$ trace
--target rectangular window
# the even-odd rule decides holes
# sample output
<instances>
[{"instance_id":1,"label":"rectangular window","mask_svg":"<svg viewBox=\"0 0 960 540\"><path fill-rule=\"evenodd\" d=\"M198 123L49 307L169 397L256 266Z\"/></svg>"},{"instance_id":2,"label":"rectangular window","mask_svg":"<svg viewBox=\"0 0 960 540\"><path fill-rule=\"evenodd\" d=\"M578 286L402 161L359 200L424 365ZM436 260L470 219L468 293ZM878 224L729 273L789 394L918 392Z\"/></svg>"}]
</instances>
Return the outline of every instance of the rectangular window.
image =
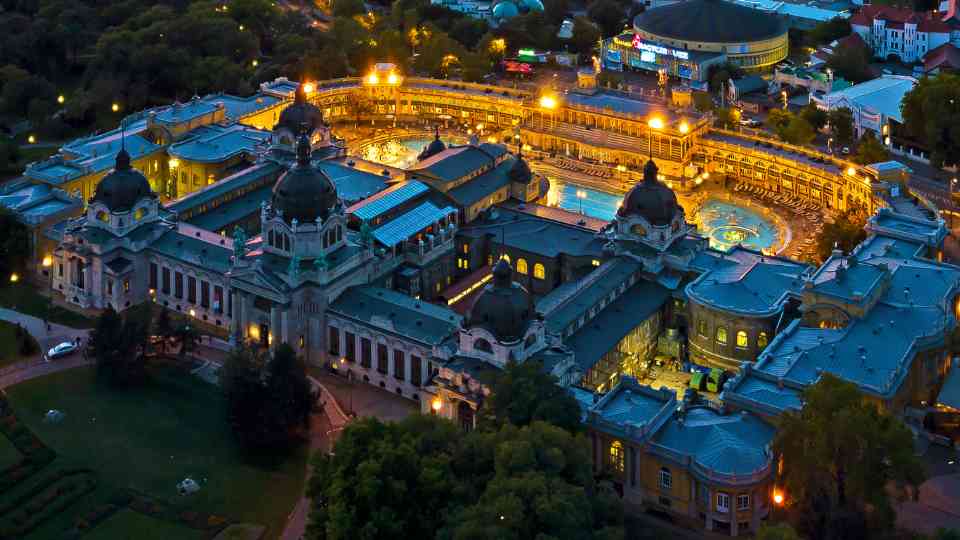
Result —
<instances>
[{"instance_id":1,"label":"rectangular window","mask_svg":"<svg viewBox=\"0 0 960 540\"><path fill-rule=\"evenodd\" d=\"M330 354L335 356L339 356L340 352L340 343L339 330L333 326L329 326L329 339L328 350Z\"/></svg>"},{"instance_id":2,"label":"rectangular window","mask_svg":"<svg viewBox=\"0 0 960 540\"><path fill-rule=\"evenodd\" d=\"M196 304L196 278L192 276L188 276L187 289L187 299L189 303Z\"/></svg>"},{"instance_id":3,"label":"rectangular window","mask_svg":"<svg viewBox=\"0 0 960 540\"><path fill-rule=\"evenodd\" d=\"M175 272L174 279L174 294L175 298L179 299L183 299L183 274L179 272Z\"/></svg>"},{"instance_id":4,"label":"rectangular window","mask_svg":"<svg viewBox=\"0 0 960 540\"><path fill-rule=\"evenodd\" d=\"M384 344L378 344L377 346L378 362L377 371L385 375L388 371L388 365L389 359L387 346Z\"/></svg>"},{"instance_id":5,"label":"rectangular window","mask_svg":"<svg viewBox=\"0 0 960 540\"><path fill-rule=\"evenodd\" d=\"M201 307L208 308L210 304L210 289L209 282L205 281L201 281Z\"/></svg>"},{"instance_id":6,"label":"rectangular window","mask_svg":"<svg viewBox=\"0 0 960 540\"><path fill-rule=\"evenodd\" d=\"M58 277L62 278L64 274L63 269L64 268L62 263L59 263L58 266Z\"/></svg>"},{"instance_id":7,"label":"rectangular window","mask_svg":"<svg viewBox=\"0 0 960 540\"><path fill-rule=\"evenodd\" d=\"M665 468L662 468L659 473L659 484L662 489L668 490L672 489L672 474L670 470Z\"/></svg>"},{"instance_id":8,"label":"rectangular window","mask_svg":"<svg viewBox=\"0 0 960 540\"><path fill-rule=\"evenodd\" d=\"M405 380L405 355L403 351L399 350L394 350L394 377L399 380Z\"/></svg>"},{"instance_id":9,"label":"rectangular window","mask_svg":"<svg viewBox=\"0 0 960 540\"><path fill-rule=\"evenodd\" d=\"M223 313L223 288L219 286L215 286L214 289L213 305L215 313Z\"/></svg>"},{"instance_id":10,"label":"rectangular window","mask_svg":"<svg viewBox=\"0 0 960 540\"><path fill-rule=\"evenodd\" d=\"M170 269L165 267L161 269L162 271L161 291L165 294L170 294Z\"/></svg>"},{"instance_id":11,"label":"rectangular window","mask_svg":"<svg viewBox=\"0 0 960 540\"><path fill-rule=\"evenodd\" d=\"M356 338L354 334L349 332L344 332L345 342L345 358L347 361L352 363L356 361Z\"/></svg>"},{"instance_id":12,"label":"rectangular window","mask_svg":"<svg viewBox=\"0 0 960 540\"><path fill-rule=\"evenodd\" d=\"M113 281L111 280L107 280L107 295L113 295Z\"/></svg>"},{"instance_id":13,"label":"rectangular window","mask_svg":"<svg viewBox=\"0 0 960 540\"><path fill-rule=\"evenodd\" d=\"M129 279L125 279L123 282L123 289L124 293L129 293L130 291L130 283Z\"/></svg>"},{"instance_id":14,"label":"rectangular window","mask_svg":"<svg viewBox=\"0 0 960 540\"><path fill-rule=\"evenodd\" d=\"M718 512L725 513L729 512L730 504L730 499L729 494L720 492L721 493L717 493L717 502L716 509Z\"/></svg>"},{"instance_id":15,"label":"rectangular window","mask_svg":"<svg viewBox=\"0 0 960 540\"><path fill-rule=\"evenodd\" d=\"M749 502L750 498L749 494L738 494L737 497L737 510L745 510L749 509Z\"/></svg>"},{"instance_id":16,"label":"rectangular window","mask_svg":"<svg viewBox=\"0 0 960 540\"><path fill-rule=\"evenodd\" d=\"M411 383L415 386L420 387L422 380L422 375L421 368L422 360L419 356L415 355L411 355L410 359L411 365Z\"/></svg>"},{"instance_id":17,"label":"rectangular window","mask_svg":"<svg viewBox=\"0 0 960 540\"><path fill-rule=\"evenodd\" d=\"M371 341L367 338L361 338L361 363L362 367L369 368L371 367L372 358Z\"/></svg>"},{"instance_id":18,"label":"rectangular window","mask_svg":"<svg viewBox=\"0 0 960 540\"><path fill-rule=\"evenodd\" d=\"M150 263L149 288L155 290L158 288L158 269L156 263Z\"/></svg>"}]
</instances>

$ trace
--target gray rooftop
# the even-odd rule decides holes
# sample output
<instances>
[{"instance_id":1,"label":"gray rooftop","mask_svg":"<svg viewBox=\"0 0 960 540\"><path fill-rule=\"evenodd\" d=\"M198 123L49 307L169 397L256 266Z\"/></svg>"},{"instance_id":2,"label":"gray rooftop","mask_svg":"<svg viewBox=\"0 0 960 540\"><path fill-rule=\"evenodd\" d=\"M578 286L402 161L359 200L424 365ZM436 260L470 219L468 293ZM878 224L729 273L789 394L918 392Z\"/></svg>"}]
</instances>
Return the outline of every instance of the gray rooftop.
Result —
<instances>
[{"instance_id":1,"label":"gray rooftop","mask_svg":"<svg viewBox=\"0 0 960 540\"><path fill-rule=\"evenodd\" d=\"M474 238L481 238L490 234L498 244L503 236L504 245L530 253L552 258L562 253L573 257L590 256L601 258L604 240L596 236L595 232L587 228L563 223L539 216L535 216L500 206L496 206L496 218L489 215L477 219L460 229L459 234Z\"/></svg>"},{"instance_id":2,"label":"gray rooftop","mask_svg":"<svg viewBox=\"0 0 960 540\"><path fill-rule=\"evenodd\" d=\"M374 327L429 345L438 345L457 332L462 317L446 307L427 303L395 291L373 286L359 286L347 289L329 308L331 312Z\"/></svg>"},{"instance_id":3,"label":"gray rooftop","mask_svg":"<svg viewBox=\"0 0 960 540\"><path fill-rule=\"evenodd\" d=\"M735 247L726 253L710 250L699 253L691 265L705 272L685 288L689 297L703 304L752 316L768 316L779 311L790 294L798 294L803 288L803 277L812 270L809 266L789 259L769 256L741 247Z\"/></svg>"}]
</instances>

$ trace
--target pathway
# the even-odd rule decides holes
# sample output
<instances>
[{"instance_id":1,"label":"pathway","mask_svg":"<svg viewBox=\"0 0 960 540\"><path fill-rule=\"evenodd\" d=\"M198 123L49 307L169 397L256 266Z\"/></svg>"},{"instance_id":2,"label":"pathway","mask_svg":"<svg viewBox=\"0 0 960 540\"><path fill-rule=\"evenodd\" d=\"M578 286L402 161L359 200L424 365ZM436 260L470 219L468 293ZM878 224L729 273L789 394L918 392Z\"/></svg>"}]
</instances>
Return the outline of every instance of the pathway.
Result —
<instances>
[{"instance_id":1,"label":"pathway","mask_svg":"<svg viewBox=\"0 0 960 540\"><path fill-rule=\"evenodd\" d=\"M85 329L77 329L52 323L48 327L41 319L12 310L0 307L0 319L23 326L39 343L41 353L31 358L6 367L0 371L0 389L11 386L23 381L68 369L90 364L93 360L85 360L81 354L75 353L66 357L52 361L44 361L41 354L60 343L74 340L79 337L85 342L88 337L90 331Z\"/></svg>"}]
</instances>

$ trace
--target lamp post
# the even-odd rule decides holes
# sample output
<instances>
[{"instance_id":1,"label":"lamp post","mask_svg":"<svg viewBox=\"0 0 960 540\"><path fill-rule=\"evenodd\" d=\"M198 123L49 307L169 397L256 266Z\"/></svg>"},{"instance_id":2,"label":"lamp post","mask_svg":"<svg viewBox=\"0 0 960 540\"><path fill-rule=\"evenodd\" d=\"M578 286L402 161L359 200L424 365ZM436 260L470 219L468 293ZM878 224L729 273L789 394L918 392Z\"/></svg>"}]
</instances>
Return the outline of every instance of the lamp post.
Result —
<instances>
[{"instance_id":1,"label":"lamp post","mask_svg":"<svg viewBox=\"0 0 960 540\"><path fill-rule=\"evenodd\" d=\"M781 95L783 103L783 109L787 111L788 99L788 95L786 90L781 90Z\"/></svg>"},{"instance_id":2,"label":"lamp post","mask_svg":"<svg viewBox=\"0 0 960 540\"><path fill-rule=\"evenodd\" d=\"M652 136L653 130L659 130L663 128L664 124L662 119L658 117L652 117L648 122L648 147L649 157L652 161Z\"/></svg>"},{"instance_id":3,"label":"lamp post","mask_svg":"<svg viewBox=\"0 0 960 540\"><path fill-rule=\"evenodd\" d=\"M827 148L828 154L832 154L832 146L833 138L831 137L832 138L828 138L827 144Z\"/></svg>"},{"instance_id":4,"label":"lamp post","mask_svg":"<svg viewBox=\"0 0 960 540\"><path fill-rule=\"evenodd\" d=\"M583 190L577 189L576 192L576 196L578 200L579 204L579 211L581 215L583 215L583 211L582 202L584 198L586 198L587 193Z\"/></svg>"}]
</instances>

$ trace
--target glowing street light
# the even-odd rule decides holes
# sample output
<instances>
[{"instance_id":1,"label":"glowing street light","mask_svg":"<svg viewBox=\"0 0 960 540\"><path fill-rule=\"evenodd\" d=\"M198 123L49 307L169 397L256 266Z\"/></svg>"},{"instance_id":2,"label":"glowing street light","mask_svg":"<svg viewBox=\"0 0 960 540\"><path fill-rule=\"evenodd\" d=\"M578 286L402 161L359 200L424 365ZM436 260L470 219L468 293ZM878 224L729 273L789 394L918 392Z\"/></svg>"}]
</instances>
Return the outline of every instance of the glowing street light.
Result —
<instances>
[{"instance_id":1,"label":"glowing street light","mask_svg":"<svg viewBox=\"0 0 960 540\"><path fill-rule=\"evenodd\" d=\"M658 130L664 128L664 123L662 119L658 117L652 117L648 122L648 126L653 129L657 129Z\"/></svg>"},{"instance_id":2,"label":"glowing street light","mask_svg":"<svg viewBox=\"0 0 960 540\"><path fill-rule=\"evenodd\" d=\"M367 79L367 83L373 85L379 84L379 79L378 75L374 72L372 72L368 75Z\"/></svg>"},{"instance_id":3,"label":"glowing street light","mask_svg":"<svg viewBox=\"0 0 960 540\"><path fill-rule=\"evenodd\" d=\"M653 130L659 130L663 128L664 124L663 120L659 117L653 117L648 120L648 150L650 159L652 159L652 134Z\"/></svg>"},{"instance_id":4,"label":"glowing street light","mask_svg":"<svg viewBox=\"0 0 960 540\"><path fill-rule=\"evenodd\" d=\"M679 125L679 130L681 134L686 134L689 132L690 128L689 124L685 121L682 121Z\"/></svg>"},{"instance_id":5,"label":"glowing street light","mask_svg":"<svg viewBox=\"0 0 960 540\"><path fill-rule=\"evenodd\" d=\"M11 283L16 283L19 281L19 277L17 273L12 273L9 279Z\"/></svg>"},{"instance_id":6,"label":"glowing street light","mask_svg":"<svg viewBox=\"0 0 960 540\"><path fill-rule=\"evenodd\" d=\"M499 38L491 41L489 47L490 52L497 54L501 54L505 52L506 46L506 42L504 38Z\"/></svg>"},{"instance_id":7,"label":"glowing street light","mask_svg":"<svg viewBox=\"0 0 960 540\"><path fill-rule=\"evenodd\" d=\"M851 177L856 175L856 169L853 167L851 166L847 168L846 172L848 176L852 176Z\"/></svg>"},{"instance_id":8,"label":"glowing street light","mask_svg":"<svg viewBox=\"0 0 960 540\"><path fill-rule=\"evenodd\" d=\"M120 110L120 105L117 103L113 103L111 106L111 110L116 113L117 112Z\"/></svg>"},{"instance_id":9,"label":"glowing street light","mask_svg":"<svg viewBox=\"0 0 960 540\"><path fill-rule=\"evenodd\" d=\"M36 138L35 135L32 134L28 136L27 141L29 144L33 144L36 142Z\"/></svg>"},{"instance_id":10,"label":"glowing street light","mask_svg":"<svg viewBox=\"0 0 960 540\"><path fill-rule=\"evenodd\" d=\"M57 103L61 105L65 103L65 96L61 94L57 97Z\"/></svg>"},{"instance_id":11,"label":"glowing street light","mask_svg":"<svg viewBox=\"0 0 960 540\"><path fill-rule=\"evenodd\" d=\"M441 401L439 397L437 397L432 400L431 407L434 413L434 414L438 414L442 406L442 405Z\"/></svg>"},{"instance_id":12,"label":"glowing street light","mask_svg":"<svg viewBox=\"0 0 960 540\"><path fill-rule=\"evenodd\" d=\"M395 73L391 72L388 75L387 79L387 83L390 85L395 85L399 83L399 79L397 75Z\"/></svg>"},{"instance_id":13,"label":"glowing street light","mask_svg":"<svg viewBox=\"0 0 960 540\"><path fill-rule=\"evenodd\" d=\"M258 65L258 61L257 59L253 59L251 62L252 67L256 68Z\"/></svg>"},{"instance_id":14,"label":"glowing street light","mask_svg":"<svg viewBox=\"0 0 960 540\"><path fill-rule=\"evenodd\" d=\"M557 102L555 98L548 95L544 95L539 99L539 104L542 108L552 110L557 107Z\"/></svg>"},{"instance_id":15,"label":"glowing street light","mask_svg":"<svg viewBox=\"0 0 960 540\"><path fill-rule=\"evenodd\" d=\"M773 502L778 506L782 506L785 500L785 497L782 491L775 489L773 495Z\"/></svg>"},{"instance_id":16,"label":"glowing street light","mask_svg":"<svg viewBox=\"0 0 960 540\"><path fill-rule=\"evenodd\" d=\"M580 213L581 215L583 214L583 210L582 203L583 199L587 197L587 194L585 190L576 189L576 196L578 200Z\"/></svg>"},{"instance_id":17,"label":"glowing street light","mask_svg":"<svg viewBox=\"0 0 960 540\"><path fill-rule=\"evenodd\" d=\"M49 268L52 264L52 257L48 255L49 256L45 256L42 260L42 266L46 268Z\"/></svg>"},{"instance_id":18,"label":"glowing street light","mask_svg":"<svg viewBox=\"0 0 960 540\"><path fill-rule=\"evenodd\" d=\"M303 90L305 94L313 94L316 89L316 87L314 83L310 82L306 82L304 83L303 84Z\"/></svg>"}]
</instances>

